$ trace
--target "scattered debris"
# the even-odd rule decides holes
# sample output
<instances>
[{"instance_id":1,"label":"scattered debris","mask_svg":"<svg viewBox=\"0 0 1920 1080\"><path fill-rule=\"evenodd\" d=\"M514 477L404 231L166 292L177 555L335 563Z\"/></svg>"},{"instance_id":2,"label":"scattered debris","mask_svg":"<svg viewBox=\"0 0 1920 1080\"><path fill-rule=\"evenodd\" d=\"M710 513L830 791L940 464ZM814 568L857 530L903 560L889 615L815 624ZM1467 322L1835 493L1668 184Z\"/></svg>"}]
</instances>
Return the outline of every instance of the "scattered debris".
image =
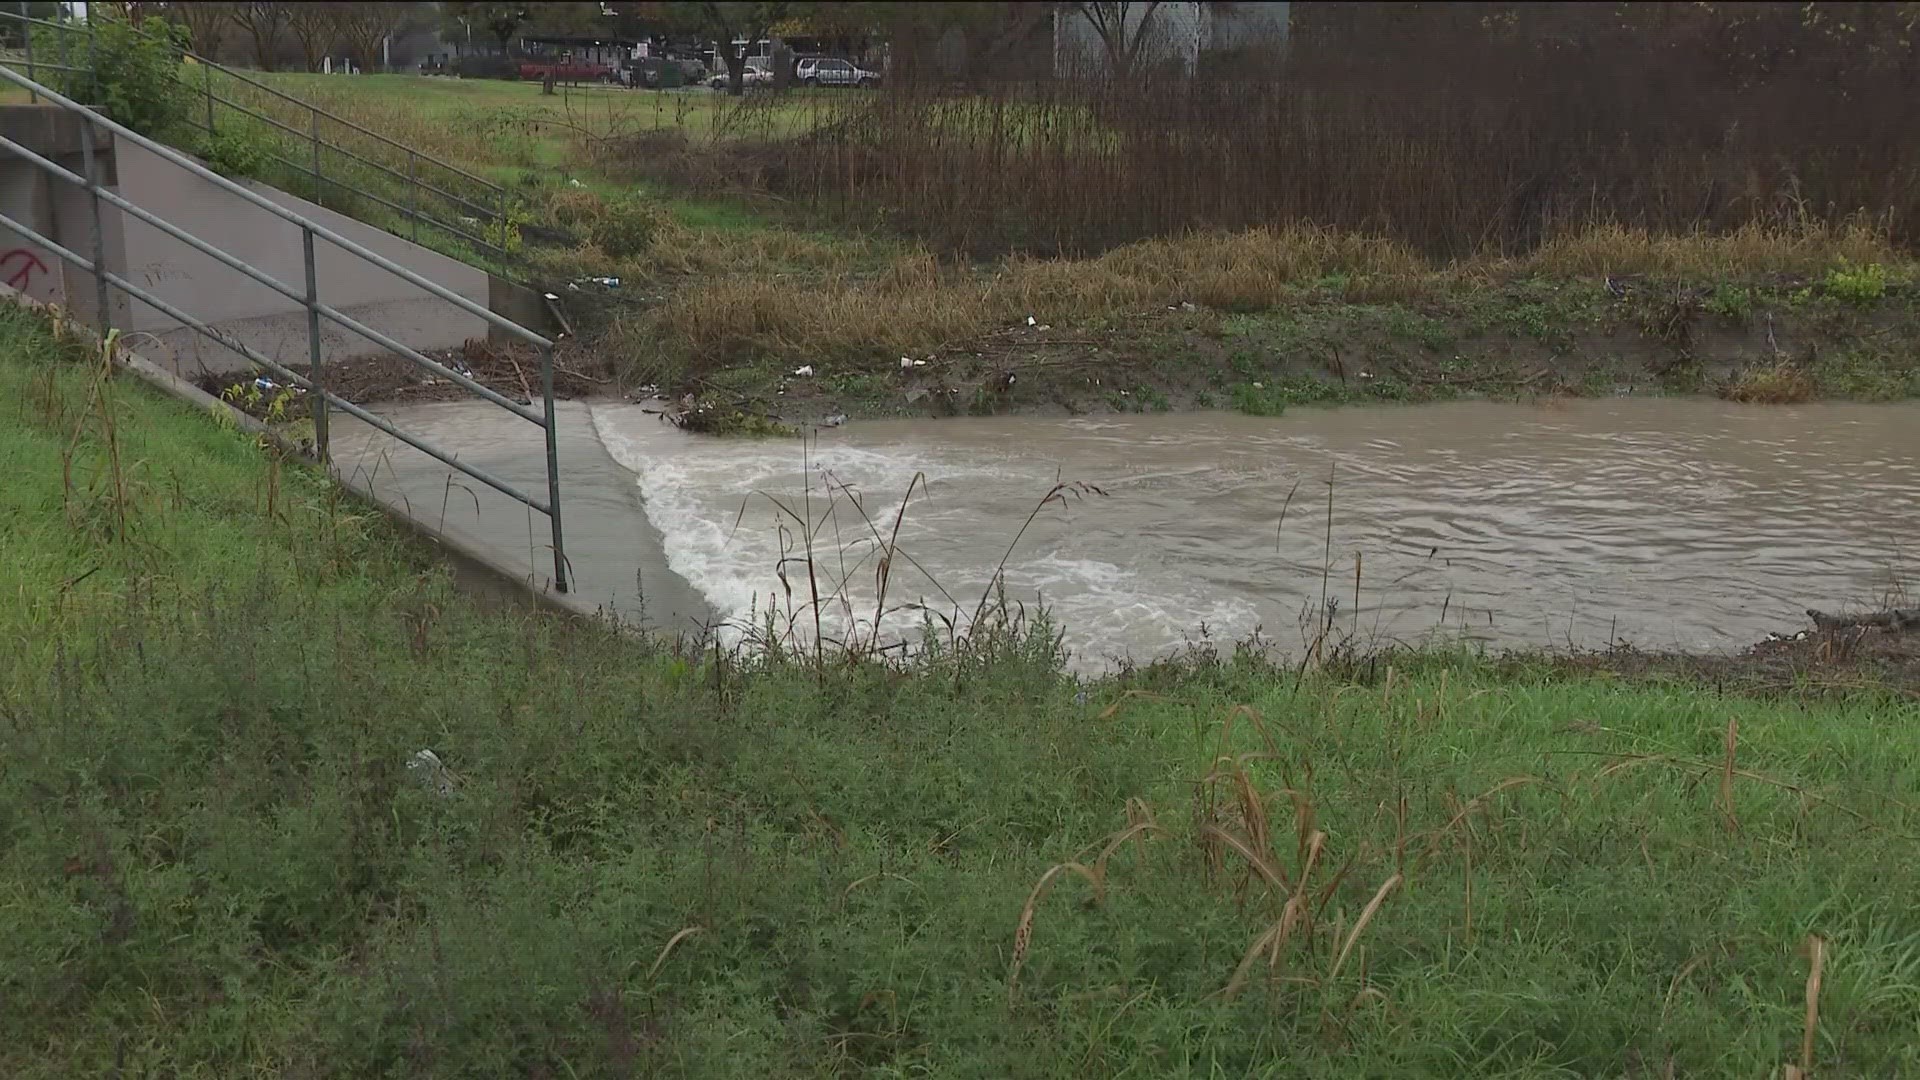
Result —
<instances>
[{"instance_id":1,"label":"scattered debris","mask_svg":"<svg viewBox=\"0 0 1920 1080\"><path fill-rule=\"evenodd\" d=\"M1027 319L1027 326L1032 327L1037 326L1037 320L1034 316L1030 314Z\"/></svg>"},{"instance_id":2,"label":"scattered debris","mask_svg":"<svg viewBox=\"0 0 1920 1080\"><path fill-rule=\"evenodd\" d=\"M815 368L811 365L805 365L794 370L791 374L796 377L812 377L815 373Z\"/></svg>"},{"instance_id":3,"label":"scattered debris","mask_svg":"<svg viewBox=\"0 0 1920 1080\"><path fill-rule=\"evenodd\" d=\"M1842 629L1873 628L1897 632L1908 630L1920 630L1920 608L1905 609L1892 608L1882 611L1866 613L1832 615L1810 608L1805 612L1819 630L1829 632Z\"/></svg>"},{"instance_id":4,"label":"scattered debris","mask_svg":"<svg viewBox=\"0 0 1920 1080\"><path fill-rule=\"evenodd\" d=\"M568 182L570 187L578 189L585 186L576 178L571 178Z\"/></svg>"},{"instance_id":5,"label":"scattered debris","mask_svg":"<svg viewBox=\"0 0 1920 1080\"><path fill-rule=\"evenodd\" d=\"M927 365L927 361L904 356L900 358L900 367L904 370L919 367L923 367Z\"/></svg>"},{"instance_id":6,"label":"scattered debris","mask_svg":"<svg viewBox=\"0 0 1920 1080\"><path fill-rule=\"evenodd\" d=\"M429 789L442 797L450 797L454 794L455 778L442 761L431 749L422 749L411 756L407 764L408 769L415 772Z\"/></svg>"},{"instance_id":7,"label":"scattered debris","mask_svg":"<svg viewBox=\"0 0 1920 1080\"><path fill-rule=\"evenodd\" d=\"M836 413L825 418L820 422L820 426L827 428L834 428L845 424L849 418L846 413Z\"/></svg>"}]
</instances>

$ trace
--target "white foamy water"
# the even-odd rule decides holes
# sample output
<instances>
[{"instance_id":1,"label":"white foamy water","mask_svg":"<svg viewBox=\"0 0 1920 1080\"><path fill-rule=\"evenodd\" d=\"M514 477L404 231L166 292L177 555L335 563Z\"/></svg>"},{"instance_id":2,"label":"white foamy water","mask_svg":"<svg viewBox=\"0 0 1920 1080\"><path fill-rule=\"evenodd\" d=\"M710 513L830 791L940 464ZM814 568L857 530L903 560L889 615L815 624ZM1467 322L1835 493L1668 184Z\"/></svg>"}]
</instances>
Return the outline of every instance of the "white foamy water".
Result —
<instances>
[{"instance_id":1,"label":"white foamy water","mask_svg":"<svg viewBox=\"0 0 1920 1080\"><path fill-rule=\"evenodd\" d=\"M1801 622L1803 608L1876 603L1899 588L1906 540L1920 529L1920 410L1911 405L1754 408L1707 401L1621 400L1558 406L1476 403L1411 408L1304 410L1273 420L1221 414L1089 419L1007 418L860 423L822 433L804 456L797 441L744 442L687 437L636 405L595 406L594 424L610 454L637 477L648 517L663 535L667 564L730 618L806 604L805 566L789 563L790 600L776 571L806 550L802 521L811 523L820 592L848 599L822 613L828 634L872 624L878 547L871 530L888 531L915 475L924 476L904 516L886 602L918 601L945 613L971 613L1004 556L1009 600L1050 608L1084 671L1123 656L1143 661L1201 636L1236 640L1259 628L1282 645L1300 643L1308 611L1332 599L1339 627L1373 639L1413 640L1439 629L1501 646L1600 646L1621 638L1649 647L1731 648ZM1056 481L1084 481L1103 490L1044 508L1009 553L1026 517ZM882 628L909 633L918 616L896 611Z\"/></svg>"},{"instance_id":2,"label":"white foamy water","mask_svg":"<svg viewBox=\"0 0 1920 1080\"><path fill-rule=\"evenodd\" d=\"M1155 656L1201 632L1237 639L1259 622L1255 604L1246 597L1209 596L1149 546L1119 551L1075 531L1075 523L1101 500L1070 496L1045 509L1009 554L1024 518L1057 482L1054 463L1001 446L962 451L905 444L856 445L824 437L803 451L795 441L727 441L687 437L636 406L602 406L595 409L595 426L611 456L636 474L649 518L661 531L669 567L698 589L722 615L740 622L769 611L804 613L797 628L811 636L810 585L804 563L787 563L791 596L776 572L783 558L798 559L808 550L801 522L810 522L819 594L846 599L821 605L823 631L838 638L852 626L870 634L877 600L877 566L883 537L901 552L888 578L882 641L914 632L921 616L899 605L920 604L940 616L965 622L987 591L1004 554L1007 599L1015 604L1046 604L1085 665L1108 652ZM914 484L904 517L899 511Z\"/></svg>"}]
</instances>

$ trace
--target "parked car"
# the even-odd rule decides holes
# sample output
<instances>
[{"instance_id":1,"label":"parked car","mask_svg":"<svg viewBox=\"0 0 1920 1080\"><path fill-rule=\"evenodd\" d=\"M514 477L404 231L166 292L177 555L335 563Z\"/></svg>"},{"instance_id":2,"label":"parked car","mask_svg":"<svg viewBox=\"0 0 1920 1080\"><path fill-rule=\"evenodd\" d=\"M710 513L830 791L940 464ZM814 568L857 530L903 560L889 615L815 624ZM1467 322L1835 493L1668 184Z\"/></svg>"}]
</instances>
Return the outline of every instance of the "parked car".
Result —
<instances>
[{"instance_id":1,"label":"parked car","mask_svg":"<svg viewBox=\"0 0 1920 1080\"><path fill-rule=\"evenodd\" d=\"M745 59L746 68L743 74L743 85L748 88L764 86L771 86L774 80L770 57L749 57ZM729 85L730 75L723 63L708 80L708 86L717 89L726 89Z\"/></svg>"},{"instance_id":2,"label":"parked car","mask_svg":"<svg viewBox=\"0 0 1920 1080\"><path fill-rule=\"evenodd\" d=\"M846 60L834 58L816 58L810 57L800 61L796 66L795 77L800 84L811 87L834 86L864 87L878 84L882 76L878 73L864 69Z\"/></svg>"},{"instance_id":3,"label":"parked car","mask_svg":"<svg viewBox=\"0 0 1920 1080\"><path fill-rule=\"evenodd\" d=\"M690 85L702 85L707 83L710 74L705 64L698 60L666 57L651 57L634 61L622 71L621 82L631 87L653 89L673 89Z\"/></svg>"},{"instance_id":4,"label":"parked car","mask_svg":"<svg viewBox=\"0 0 1920 1080\"><path fill-rule=\"evenodd\" d=\"M609 82L617 80L617 72L610 65L572 61L550 62L529 61L519 64L519 76L522 81L537 82L543 81L549 73L559 82Z\"/></svg>"}]
</instances>

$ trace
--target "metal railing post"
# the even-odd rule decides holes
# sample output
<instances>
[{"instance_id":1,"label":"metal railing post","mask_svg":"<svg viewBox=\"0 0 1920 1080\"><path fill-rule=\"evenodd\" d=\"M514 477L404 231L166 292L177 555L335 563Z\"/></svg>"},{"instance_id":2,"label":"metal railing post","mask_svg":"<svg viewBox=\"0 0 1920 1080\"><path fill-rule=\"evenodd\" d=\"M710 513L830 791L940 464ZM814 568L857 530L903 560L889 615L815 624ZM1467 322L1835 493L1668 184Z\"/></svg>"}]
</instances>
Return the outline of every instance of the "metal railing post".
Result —
<instances>
[{"instance_id":1,"label":"metal railing post","mask_svg":"<svg viewBox=\"0 0 1920 1080\"><path fill-rule=\"evenodd\" d=\"M96 289L96 326L103 345L107 341L111 322L110 294L106 263L98 162L94 142L96 132L90 119L84 114L74 114L80 117L81 148L84 174L90 206L90 239Z\"/></svg>"},{"instance_id":2,"label":"metal railing post","mask_svg":"<svg viewBox=\"0 0 1920 1080\"><path fill-rule=\"evenodd\" d=\"M502 276L507 275L507 250L509 238L508 231L508 214L507 193L503 188L499 195L499 211L496 219L497 227L497 239L489 237L494 244L499 254L499 268Z\"/></svg>"},{"instance_id":3,"label":"metal railing post","mask_svg":"<svg viewBox=\"0 0 1920 1080\"><path fill-rule=\"evenodd\" d=\"M32 34L33 26L31 22L30 6L28 0L20 0L18 5L20 14L24 53L28 79L35 83L39 83L33 52ZM30 104L38 104L39 100L37 93L29 89Z\"/></svg>"},{"instance_id":4,"label":"metal railing post","mask_svg":"<svg viewBox=\"0 0 1920 1080\"><path fill-rule=\"evenodd\" d=\"M412 225L412 238L415 243L419 242L420 220L420 213L418 205L417 155L409 150L408 157L408 207Z\"/></svg>"},{"instance_id":5,"label":"metal railing post","mask_svg":"<svg viewBox=\"0 0 1920 1080\"><path fill-rule=\"evenodd\" d=\"M314 235L311 229L303 227L302 231L306 284L306 299L309 365L309 376L313 389L310 393L312 413L315 431L315 453L324 466L329 460L328 416L323 372L318 303L318 287Z\"/></svg>"},{"instance_id":6,"label":"metal railing post","mask_svg":"<svg viewBox=\"0 0 1920 1080\"><path fill-rule=\"evenodd\" d=\"M553 386L553 349L550 344L541 348L541 373L544 404L546 456L548 483L548 514L550 521L556 591L562 593L569 592L567 566L564 551L560 507L559 474L557 451L557 430Z\"/></svg>"},{"instance_id":7,"label":"metal railing post","mask_svg":"<svg viewBox=\"0 0 1920 1080\"><path fill-rule=\"evenodd\" d=\"M312 170L314 178L315 203L323 203L324 188L322 178L321 145L318 132L319 126L319 114L317 110L310 110L310 128L312 163Z\"/></svg>"}]
</instances>

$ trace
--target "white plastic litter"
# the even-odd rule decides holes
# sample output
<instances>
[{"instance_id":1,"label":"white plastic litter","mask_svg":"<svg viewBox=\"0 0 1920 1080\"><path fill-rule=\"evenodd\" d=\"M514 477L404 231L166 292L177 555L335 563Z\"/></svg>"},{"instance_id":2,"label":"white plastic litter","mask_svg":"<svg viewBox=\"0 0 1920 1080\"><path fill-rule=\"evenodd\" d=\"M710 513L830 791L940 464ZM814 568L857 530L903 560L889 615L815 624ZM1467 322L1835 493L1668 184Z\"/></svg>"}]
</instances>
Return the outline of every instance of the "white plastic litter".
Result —
<instances>
[{"instance_id":1,"label":"white plastic litter","mask_svg":"<svg viewBox=\"0 0 1920 1080\"><path fill-rule=\"evenodd\" d=\"M1030 327L1037 326L1037 319L1030 314L1027 320L1027 325Z\"/></svg>"},{"instance_id":2,"label":"white plastic litter","mask_svg":"<svg viewBox=\"0 0 1920 1080\"><path fill-rule=\"evenodd\" d=\"M794 370L792 374L797 377L811 377L816 373L812 365L806 365Z\"/></svg>"},{"instance_id":3,"label":"white plastic litter","mask_svg":"<svg viewBox=\"0 0 1920 1080\"><path fill-rule=\"evenodd\" d=\"M408 769L415 772L429 789L443 797L452 796L454 789L454 779L444 763L431 749L422 749L411 756L407 764Z\"/></svg>"}]
</instances>

